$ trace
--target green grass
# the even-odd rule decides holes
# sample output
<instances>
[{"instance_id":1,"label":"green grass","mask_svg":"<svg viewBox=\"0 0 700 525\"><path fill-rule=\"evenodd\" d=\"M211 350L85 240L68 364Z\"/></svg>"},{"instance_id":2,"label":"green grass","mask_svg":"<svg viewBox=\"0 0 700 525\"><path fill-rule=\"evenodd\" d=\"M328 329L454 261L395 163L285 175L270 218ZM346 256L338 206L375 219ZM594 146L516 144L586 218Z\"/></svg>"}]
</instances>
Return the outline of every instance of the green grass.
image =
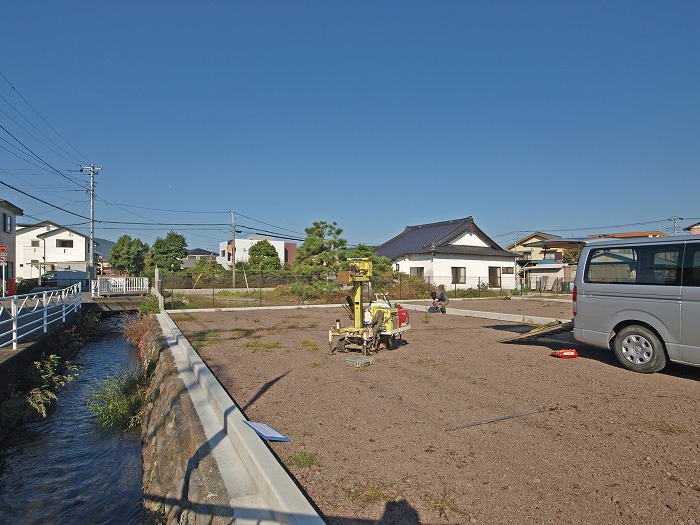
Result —
<instances>
[{"instance_id":1,"label":"green grass","mask_svg":"<svg viewBox=\"0 0 700 525\"><path fill-rule=\"evenodd\" d=\"M102 426L106 428L114 428L129 429L140 426L141 422L142 409L145 398L145 381L143 372L139 369L131 369L129 370L121 370L109 376L97 386L89 396L87 403L89 407L96 415Z\"/></svg>"},{"instance_id":2,"label":"green grass","mask_svg":"<svg viewBox=\"0 0 700 525\"><path fill-rule=\"evenodd\" d=\"M288 461L289 465L294 466L300 468L310 468L315 465L317 465L316 454L302 451L297 454L290 457Z\"/></svg>"},{"instance_id":3,"label":"green grass","mask_svg":"<svg viewBox=\"0 0 700 525\"><path fill-rule=\"evenodd\" d=\"M251 349L254 353L259 352L266 353L271 352L282 347L281 343L274 341L265 341L267 342L255 340L246 342L242 345L244 348Z\"/></svg>"},{"instance_id":4,"label":"green grass","mask_svg":"<svg viewBox=\"0 0 700 525\"><path fill-rule=\"evenodd\" d=\"M389 484L379 481L373 481L344 490L346 495L352 502L360 504L364 506L371 504L391 501L395 500L394 492Z\"/></svg>"},{"instance_id":5,"label":"green grass","mask_svg":"<svg viewBox=\"0 0 700 525\"><path fill-rule=\"evenodd\" d=\"M448 519L448 513L460 515L464 515L464 510L456 502L456 498L449 495L446 489L443 489L442 493L435 497L426 494L425 498L426 506L431 510L437 513L440 518Z\"/></svg>"},{"instance_id":6,"label":"green grass","mask_svg":"<svg viewBox=\"0 0 700 525\"><path fill-rule=\"evenodd\" d=\"M220 336L220 331L213 329L209 329L204 332L201 332L191 337L192 345L198 349L206 346L210 344L215 343L219 340Z\"/></svg>"},{"instance_id":7,"label":"green grass","mask_svg":"<svg viewBox=\"0 0 700 525\"><path fill-rule=\"evenodd\" d=\"M303 339L301 342L301 346L308 351L317 351L319 348L318 344L314 341L309 339Z\"/></svg>"}]
</instances>

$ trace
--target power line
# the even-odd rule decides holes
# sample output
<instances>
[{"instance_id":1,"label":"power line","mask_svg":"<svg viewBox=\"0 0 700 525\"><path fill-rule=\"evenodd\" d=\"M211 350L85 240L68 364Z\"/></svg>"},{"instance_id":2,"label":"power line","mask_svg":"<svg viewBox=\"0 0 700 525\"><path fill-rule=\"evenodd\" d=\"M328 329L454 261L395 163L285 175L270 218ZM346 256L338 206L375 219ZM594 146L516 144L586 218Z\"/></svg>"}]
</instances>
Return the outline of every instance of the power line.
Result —
<instances>
[{"instance_id":1,"label":"power line","mask_svg":"<svg viewBox=\"0 0 700 525\"><path fill-rule=\"evenodd\" d=\"M62 155L54 150L30 132L20 124L6 112L0 108L0 112L4 114L18 126L24 131L38 142L51 151L51 152L69 162L75 162L75 158L70 159ZM29 121L20 113L0 94L0 98L5 101L8 105L14 109L33 126L33 124ZM57 144L39 130L34 126L41 134L55 145L61 149ZM64 150L63 150L66 154L71 155Z\"/></svg>"},{"instance_id":2,"label":"power line","mask_svg":"<svg viewBox=\"0 0 700 525\"><path fill-rule=\"evenodd\" d=\"M89 220L89 218L64 209L57 206L41 199L1 181L0 180L0 184L5 186L31 198L49 206L64 212L78 217L84 219Z\"/></svg>"},{"instance_id":3,"label":"power line","mask_svg":"<svg viewBox=\"0 0 700 525\"><path fill-rule=\"evenodd\" d=\"M0 75L15 92L34 112L45 124L50 127L55 134L59 137L67 144L82 158L89 161L86 156L79 151L66 139L52 126L38 112L27 100L12 84L2 72L0 72Z\"/></svg>"},{"instance_id":4,"label":"power line","mask_svg":"<svg viewBox=\"0 0 700 525\"><path fill-rule=\"evenodd\" d=\"M13 138L17 142L23 147L37 159L59 175L65 178L74 184L81 186L66 175L55 168L35 153L21 141L17 138L3 126L0 123L0 128ZM84 190L88 188L83 187Z\"/></svg>"}]
</instances>

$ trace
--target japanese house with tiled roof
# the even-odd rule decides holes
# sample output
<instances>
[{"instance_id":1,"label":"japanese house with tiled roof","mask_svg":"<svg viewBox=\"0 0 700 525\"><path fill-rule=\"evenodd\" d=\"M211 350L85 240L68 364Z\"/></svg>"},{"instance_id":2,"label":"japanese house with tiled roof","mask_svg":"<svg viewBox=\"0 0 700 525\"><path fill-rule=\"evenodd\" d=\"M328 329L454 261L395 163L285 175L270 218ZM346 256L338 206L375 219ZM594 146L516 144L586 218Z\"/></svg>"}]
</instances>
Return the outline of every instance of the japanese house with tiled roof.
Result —
<instances>
[{"instance_id":1,"label":"japanese house with tiled roof","mask_svg":"<svg viewBox=\"0 0 700 525\"><path fill-rule=\"evenodd\" d=\"M378 254L389 258L393 261L395 270L423 279L435 285L444 285L447 290L454 289L474 288L487 285L492 288L507 289L515 289L516 254L503 249L477 226L471 216L466 218L406 227L403 232L376 248Z\"/></svg>"}]
</instances>

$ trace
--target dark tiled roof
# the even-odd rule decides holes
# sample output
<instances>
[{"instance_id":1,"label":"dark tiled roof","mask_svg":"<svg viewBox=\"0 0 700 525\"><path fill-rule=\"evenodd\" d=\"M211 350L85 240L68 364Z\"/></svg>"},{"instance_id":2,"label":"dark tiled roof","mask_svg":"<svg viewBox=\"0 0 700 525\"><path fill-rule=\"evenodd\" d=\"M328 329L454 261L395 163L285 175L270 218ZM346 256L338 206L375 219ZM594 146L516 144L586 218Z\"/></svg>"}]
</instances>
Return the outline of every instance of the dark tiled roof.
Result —
<instances>
[{"instance_id":1,"label":"dark tiled roof","mask_svg":"<svg viewBox=\"0 0 700 525\"><path fill-rule=\"evenodd\" d=\"M516 257L516 254L503 250L495 249L491 247L455 245L457 246L452 246L436 247L435 254L447 254L472 255L494 257L502 257L512 259Z\"/></svg>"},{"instance_id":2,"label":"dark tiled roof","mask_svg":"<svg viewBox=\"0 0 700 525\"><path fill-rule=\"evenodd\" d=\"M406 254L434 253L474 255L497 257L514 257L515 255L503 249L478 228L471 217L466 218L407 227L403 232L375 249L378 254L394 260ZM455 246L450 243L466 233L472 233L482 240L487 246L483 247L471 246Z\"/></svg>"},{"instance_id":3,"label":"dark tiled roof","mask_svg":"<svg viewBox=\"0 0 700 525\"><path fill-rule=\"evenodd\" d=\"M197 249L190 250L188 253L189 255L204 256L214 256L218 255L217 253L202 249L197 248Z\"/></svg>"}]
</instances>

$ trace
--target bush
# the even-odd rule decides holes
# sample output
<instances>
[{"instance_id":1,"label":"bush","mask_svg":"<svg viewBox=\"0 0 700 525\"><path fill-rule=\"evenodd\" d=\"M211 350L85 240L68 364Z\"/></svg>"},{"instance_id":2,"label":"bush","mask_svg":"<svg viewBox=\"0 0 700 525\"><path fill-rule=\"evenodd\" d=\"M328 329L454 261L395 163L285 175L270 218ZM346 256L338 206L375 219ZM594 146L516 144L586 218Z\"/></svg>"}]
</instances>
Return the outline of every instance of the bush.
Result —
<instances>
[{"instance_id":1,"label":"bush","mask_svg":"<svg viewBox=\"0 0 700 525\"><path fill-rule=\"evenodd\" d=\"M130 370L119 370L105 379L90 395L88 401L89 408L95 413L104 428L121 428L127 430L135 427L141 424L142 412L145 396L145 375L142 370L134 368Z\"/></svg>"},{"instance_id":2,"label":"bush","mask_svg":"<svg viewBox=\"0 0 700 525\"><path fill-rule=\"evenodd\" d=\"M154 313L159 313L160 311L158 299L155 295L149 294L144 299L141 303L139 310L140 315L146 315Z\"/></svg>"},{"instance_id":3,"label":"bush","mask_svg":"<svg viewBox=\"0 0 700 525\"><path fill-rule=\"evenodd\" d=\"M16 291L17 295L21 295L30 293L34 288L38 286L38 282L37 279L25 279L19 280L18 278L17 283L17 287Z\"/></svg>"}]
</instances>

